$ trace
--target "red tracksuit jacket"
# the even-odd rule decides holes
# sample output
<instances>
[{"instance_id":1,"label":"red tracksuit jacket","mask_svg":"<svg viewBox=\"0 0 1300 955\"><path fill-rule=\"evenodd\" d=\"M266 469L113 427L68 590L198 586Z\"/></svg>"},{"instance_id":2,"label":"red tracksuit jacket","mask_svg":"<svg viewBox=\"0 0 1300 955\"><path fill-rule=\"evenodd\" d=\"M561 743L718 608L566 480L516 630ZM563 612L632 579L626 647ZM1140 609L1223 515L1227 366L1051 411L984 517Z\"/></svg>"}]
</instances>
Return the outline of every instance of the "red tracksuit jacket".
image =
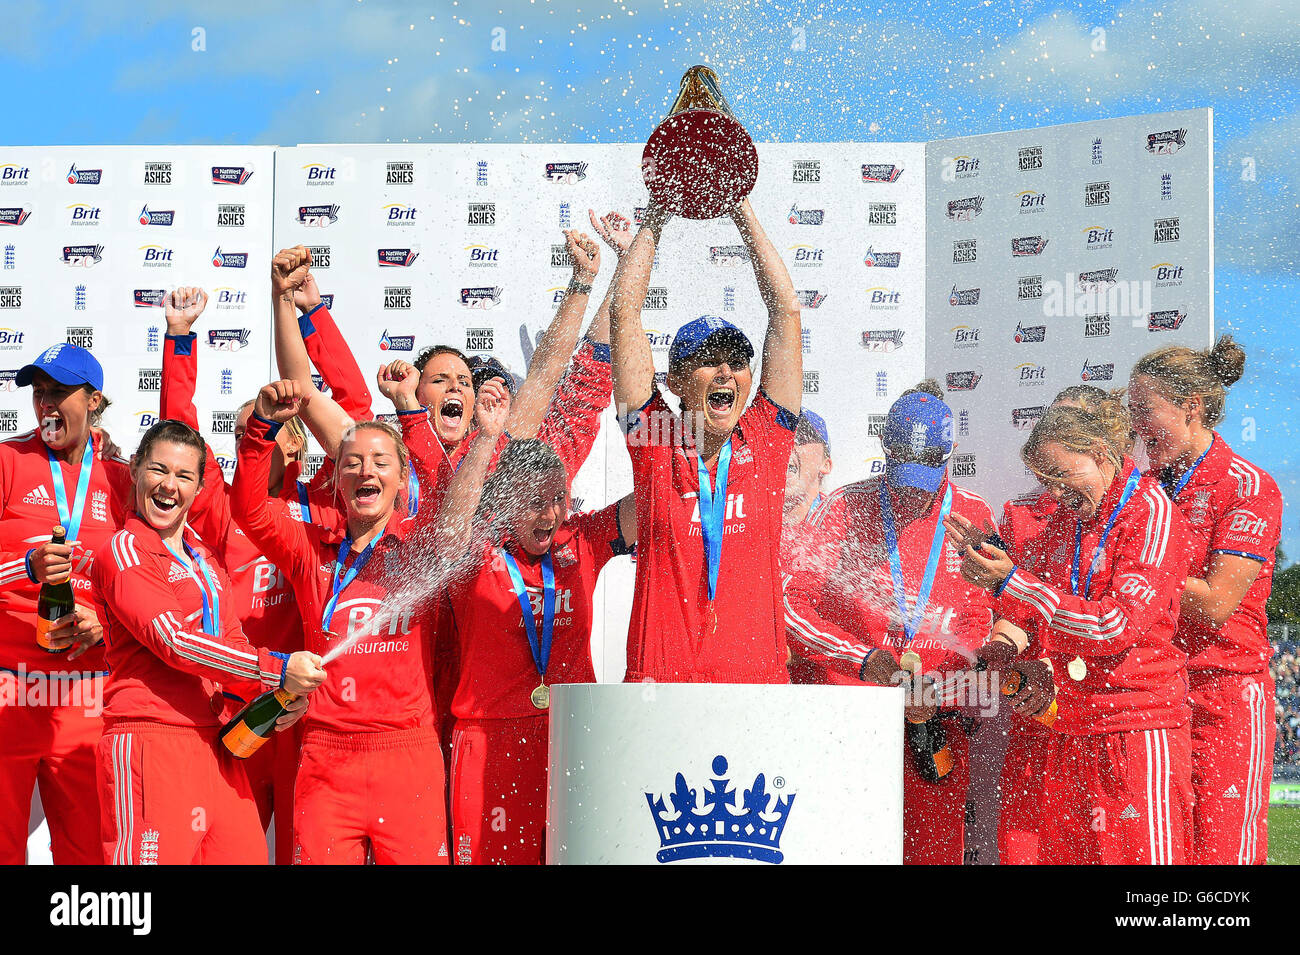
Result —
<instances>
[{"instance_id":1,"label":"red tracksuit jacket","mask_svg":"<svg viewBox=\"0 0 1300 955\"><path fill-rule=\"evenodd\" d=\"M1266 671L1273 651L1267 635L1267 601L1271 592L1275 552L1279 541L1283 508L1282 496L1275 481L1268 474L1233 452L1218 433L1204 458L1174 501L1190 527L1191 558L1188 575L1204 579L1214 554L1223 553L1260 561L1262 568L1235 611L1221 628L1214 629L1190 616L1180 621L1175 642L1189 655L1188 670L1194 672L1211 671L1254 674Z\"/></svg>"},{"instance_id":2,"label":"red tracksuit jacket","mask_svg":"<svg viewBox=\"0 0 1300 955\"><path fill-rule=\"evenodd\" d=\"M834 490L812 516L816 537L796 566L789 567L785 589L785 619L798 670L815 674L815 682L860 683L862 664L871 648L887 647L896 659L909 649L921 657L921 673L967 671L974 651L986 640L990 630L992 601L987 592L966 582L960 575L961 556L945 536L929 601L915 638L907 645L898 613L880 509L880 477ZM952 511L981 526L993 516L982 498L945 480L926 515L898 528L899 549L909 611L914 605L929 555L946 488L952 488ZM941 698L941 706L954 701Z\"/></svg>"},{"instance_id":3,"label":"red tracksuit jacket","mask_svg":"<svg viewBox=\"0 0 1300 955\"><path fill-rule=\"evenodd\" d=\"M1087 595L1071 593L1071 575L1078 523L1074 510L1059 507L1040 534L1026 544L1021 561L1004 583L995 602L997 613L1028 632L1032 639L1030 653L1051 660L1057 685L1059 713L1054 730L1079 735L1178 727L1188 722L1186 656L1173 642L1187 563L1187 525L1154 479L1146 474L1117 518L1098 563ZM1127 457L1094 515L1083 522L1078 587L1083 591L1089 562L1134 465ZM1068 663L1082 657L1087 673L1081 682L1068 677Z\"/></svg>"},{"instance_id":4,"label":"red tracksuit jacket","mask_svg":"<svg viewBox=\"0 0 1300 955\"><path fill-rule=\"evenodd\" d=\"M175 558L154 529L132 513L93 566L92 577L104 632L110 671L105 688L105 720L141 720L181 726L212 726L220 723L225 709L223 686L245 699L281 684L287 656L250 645L243 633L229 581L210 549L187 526L183 540L205 559L218 591L220 634L214 635L201 631L203 600L196 578ZM206 588L208 583L196 565L193 569Z\"/></svg>"},{"instance_id":5,"label":"red tracksuit jacket","mask_svg":"<svg viewBox=\"0 0 1300 955\"><path fill-rule=\"evenodd\" d=\"M1038 535L1059 506L1052 497L1042 490L1028 492L1005 502L1001 521L998 525L1000 535L1008 547L1008 553L1013 561L1018 560L1026 543Z\"/></svg>"},{"instance_id":6,"label":"red tracksuit jacket","mask_svg":"<svg viewBox=\"0 0 1300 955\"><path fill-rule=\"evenodd\" d=\"M426 562L431 543L427 534L437 508L423 506L416 517L403 520L398 508L361 574L340 594L330 626L338 636L331 641L322 630L322 613L331 596L335 564L345 532L297 521L267 501L265 490L276 426L254 415L239 449L239 463L231 493L233 514L252 540L291 580L306 633L307 648L324 656L333 645L355 635L359 641L328 666L328 679L314 694L304 725L342 732L368 732L433 727L430 651L431 634L429 608L433 596L420 584L418 571ZM444 459L426 415L419 410L402 416L417 421L406 436L413 455L426 460ZM424 484L421 494L434 501L436 488Z\"/></svg>"},{"instance_id":7,"label":"red tracksuit jacket","mask_svg":"<svg viewBox=\"0 0 1300 955\"><path fill-rule=\"evenodd\" d=\"M28 554L36 547L50 540L54 526L61 524L47 449L36 430L0 441L0 669L38 671L66 668L66 654L50 654L37 646L35 634L36 608L40 586L29 573ZM121 526L131 481L126 461L98 459L99 439L94 439L96 451L79 533L80 545L73 550L72 585L80 603L91 604L92 571L110 536ZM74 464L59 463L68 507L73 508L81 461ZM96 646L73 662L76 670L103 671L105 667L103 648Z\"/></svg>"}]
</instances>

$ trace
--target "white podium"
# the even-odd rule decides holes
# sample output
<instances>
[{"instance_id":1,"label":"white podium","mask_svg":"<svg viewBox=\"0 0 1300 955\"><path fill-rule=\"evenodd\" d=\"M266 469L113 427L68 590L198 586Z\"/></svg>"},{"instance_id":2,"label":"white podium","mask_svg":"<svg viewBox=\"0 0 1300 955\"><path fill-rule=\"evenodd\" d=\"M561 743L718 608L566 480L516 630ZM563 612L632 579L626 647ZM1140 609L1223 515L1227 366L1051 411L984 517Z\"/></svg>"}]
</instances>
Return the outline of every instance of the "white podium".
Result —
<instances>
[{"instance_id":1,"label":"white podium","mask_svg":"<svg viewBox=\"0 0 1300 955\"><path fill-rule=\"evenodd\" d=\"M547 864L780 863L902 863L903 692L892 687L688 684L587 684L554 686L551 708Z\"/></svg>"}]
</instances>

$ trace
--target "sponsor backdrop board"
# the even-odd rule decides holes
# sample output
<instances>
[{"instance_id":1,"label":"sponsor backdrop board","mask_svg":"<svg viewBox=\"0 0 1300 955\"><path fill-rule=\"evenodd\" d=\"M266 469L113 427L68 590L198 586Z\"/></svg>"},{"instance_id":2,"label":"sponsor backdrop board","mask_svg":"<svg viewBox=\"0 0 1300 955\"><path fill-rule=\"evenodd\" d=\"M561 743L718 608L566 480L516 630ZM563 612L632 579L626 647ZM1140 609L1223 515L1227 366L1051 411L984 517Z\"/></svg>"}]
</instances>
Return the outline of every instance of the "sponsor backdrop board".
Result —
<instances>
[{"instance_id":1,"label":"sponsor backdrop board","mask_svg":"<svg viewBox=\"0 0 1300 955\"><path fill-rule=\"evenodd\" d=\"M55 343L68 341L90 348L105 368L105 392L112 401L104 425L127 454L157 417L164 322L161 296L179 285L201 285L210 291L210 301L199 327L199 376L197 401L202 425L227 471L233 466L233 415L239 404L265 382L271 358L265 300L271 233L274 151L273 147L155 147L26 147L5 149L0 156L0 358L0 438L34 427L29 392L15 389L15 371Z\"/></svg>"},{"instance_id":2,"label":"sponsor backdrop board","mask_svg":"<svg viewBox=\"0 0 1300 955\"><path fill-rule=\"evenodd\" d=\"M493 355L518 375L524 374L539 335L550 321L571 274L561 229L591 230L587 209L639 218L647 199L640 175L641 145L307 146L278 150L275 225L276 247L302 242L312 248L321 291L332 298L332 312L367 375L393 357L413 358L428 344L450 344L470 354ZM759 144L760 175L751 200L790 271L803 306L805 402L830 422L835 468L827 487L867 476L882 465L876 431L894 393L919 379L923 369L924 228L921 144ZM730 219L701 222L675 220L666 228L642 316L662 381L672 335L685 322L709 313L738 323L760 347L767 318L740 237ZM630 558L612 561L602 576L593 647L601 679L621 679L634 571ZM575 505L589 510L631 491L630 463L611 410L596 448L574 483ZM594 316L616 266L612 251L605 247L588 314Z\"/></svg>"},{"instance_id":3,"label":"sponsor backdrop board","mask_svg":"<svg viewBox=\"0 0 1300 955\"><path fill-rule=\"evenodd\" d=\"M1018 449L1046 406L1067 385L1091 384L1106 389L1124 386L1137 357L1171 343L1206 348L1213 331L1212 152L1210 110L1196 109L932 142L927 145L927 370L943 384L957 419L952 473L959 483L984 495L997 514L1005 500L1038 486L1019 460Z\"/></svg>"}]
</instances>

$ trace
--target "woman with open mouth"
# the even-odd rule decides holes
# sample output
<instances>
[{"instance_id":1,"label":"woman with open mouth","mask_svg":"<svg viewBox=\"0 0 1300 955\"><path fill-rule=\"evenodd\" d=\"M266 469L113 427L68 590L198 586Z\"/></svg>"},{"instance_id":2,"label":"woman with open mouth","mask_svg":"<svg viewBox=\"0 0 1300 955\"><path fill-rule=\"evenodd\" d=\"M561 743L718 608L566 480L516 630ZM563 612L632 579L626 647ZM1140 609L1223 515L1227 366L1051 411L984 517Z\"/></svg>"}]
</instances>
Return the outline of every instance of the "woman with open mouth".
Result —
<instances>
[{"instance_id":1,"label":"woman with open mouth","mask_svg":"<svg viewBox=\"0 0 1300 955\"><path fill-rule=\"evenodd\" d=\"M377 864L447 864L446 794L431 685L431 606L443 586L434 521L451 521L459 506L472 515L488 458L505 423L503 388L495 382L485 383L481 400L502 407L474 442L466 466L453 478L423 408L400 413L406 440L419 445L417 454L408 453L407 443L391 425L375 420L357 422L343 437L336 462L335 490L345 518L338 529L300 522L267 501L265 490L277 430L299 410L303 392L298 381L285 379L262 387L241 447L231 499L236 521L291 581L306 626L308 646L329 659L330 674L307 715L295 792L294 858L296 862L361 864L370 855ZM422 497L432 501L447 480L443 508L424 507L408 518L404 496L412 460L416 463ZM402 404L413 404L418 377L413 368L399 381L380 379L386 396L402 390ZM440 461L439 470L429 474L420 461Z\"/></svg>"},{"instance_id":2,"label":"woman with open mouth","mask_svg":"<svg viewBox=\"0 0 1300 955\"><path fill-rule=\"evenodd\" d=\"M1272 655L1266 607L1269 598L1283 512L1283 500L1274 478L1232 450L1215 427L1223 420L1226 390L1244 374L1245 353L1228 335L1207 351L1174 346L1151 352L1136 364L1129 383L1129 406L1154 468L1169 496L1190 525L1194 550L1175 641L1189 656L1196 864L1264 864L1267 860L1267 820L1276 724L1274 713L1275 685L1268 666Z\"/></svg>"},{"instance_id":3,"label":"woman with open mouth","mask_svg":"<svg viewBox=\"0 0 1300 955\"><path fill-rule=\"evenodd\" d=\"M1059 505L1040 533L1025 544L1017 562L985 538L985 530L953 514L946 528L963 554L962 576L993 594L1001 632L979 651L994 672L1007 673L1019 654L1049 660L1057 691L1058 714L1049 737L1039 834L1038 861L1043 864L1183 864L1192 858L1191 739L1185 653L1174 644L1189 549L1186 523L1153 476L1140 474L1103 419L1076 407L1051 407L1038 422L1021 451L1022 458Z\"/></svg>"},{"instance_id":4,"label":"woman with open mouth","mask_svg":"<svg viewBox=\"0 0 1300 955\"><path fill-rule=\"evenodd\" d=\"M251 645L242 632L231 584L214 553L188 525L187 517L203 481L206 453L203 437L183 423L169 420L154 425L143 437L132 461L132 511L96 562L91 578L104 615L109 675L105 688L104 731L98 749L103 861L109 864L266 864L266 841L243 765L218 740L228 693L249 700L269 689L280 688L297 697L279 723L283 729L302 716L309 696L325 678L319 656L308 652L282 653Z\"/></svg>"},{"instance_id":5,"label":"woman with open mouth","mask_svg":"<svg viewBox=\"0 0 1300 955\"><path fill-rule=\"evenodd\" d=\"M55 864L102 864L94 752L102 732L100 713L105 667L100 623L90 592L92 566L121 522L121 506L131 482L126 463L107 453L104 438L93 427L106 406L101 365L88 351L70 344L57 344L18 371L17 385L31 387L36 429L0 441L0 697L20 698L28 688L9 684L40 682L46 705L0 706L0 864L24 864L33 787L39 787ZM41 585L70 580L77 596L75 612L59 619L38 638L37 605ZM51 543L55 526L63 528L66 544Z\"/></svg>"},{"instance_id":6,"label":"woman with open mouth","mask_svg":"<svg viewBox=\"0 0 1300 955\"><path fill-rule=\"evenodd\" d=\"M600 571L612 556L629 552L636 541L635 505L631 495L598 511L570 516L566 468L554 450L538 440L517 440L508 444L485 488L480 511L489 526L483 541L474 540L449 589L460 660L459 679L451 705L454 716L452 792L453 844L458 864L544 864L550 684L595 683L590 651L594 591Z\"/></svg>"}]
</instances>

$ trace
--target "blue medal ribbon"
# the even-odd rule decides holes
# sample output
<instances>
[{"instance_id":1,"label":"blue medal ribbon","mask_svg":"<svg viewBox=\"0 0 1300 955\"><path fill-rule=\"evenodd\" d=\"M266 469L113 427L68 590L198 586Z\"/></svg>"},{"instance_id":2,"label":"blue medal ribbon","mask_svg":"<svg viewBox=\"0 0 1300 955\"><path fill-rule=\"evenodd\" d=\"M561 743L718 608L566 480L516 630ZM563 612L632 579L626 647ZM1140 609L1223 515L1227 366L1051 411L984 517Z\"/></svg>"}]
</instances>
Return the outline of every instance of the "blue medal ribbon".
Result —
<instances>
[{"instance_id":1,"label":"blue medal ribbon","mask_svg":"<svg viewBox=\"0 0 1300 955\"><path fill-rule=\"evenodd\" d=\"M311 523L311 516L308 486L301 481L297 481L297 492L302 523L307 524Z\"/></svg>"},{"instance_id":2,"label":"blue medal ribbon","mask_svg":"<svg viewBox=\"0 0 1300 955\"><path fill-rule=\"evenodd\" d=\"M220 637L220 623L219 592L215 578L209 566L202 556L182 539L183 548L191 561L186 560L174 551L169 544L163 543L175 560L187 571L199 590L202 602L202 632L215 637ZM199 573L195 572L196 565Z\"/></svg>"},{"instance_id":3,"label":"blue medal ribbon","mask_svg":"<svg viewBox=\"0 0 1300 955\"><path fill-rule=\"evenodd\" d=\"M93 439L88 438L83 455L78 480L76 494L71 511L69 510L60 463L52 451L46 447L59 518L65 530L65 540L69 543L77 541L94 462L94 454Z\"/></svg>"},{"instance_id":4,"label":"blue medal ribbon","mask_svg":"<svg viewBox=\"0 0 1300 955\"><path fill-rule=\"evenodd\" d=\"M521 572L513 556L501 548L500 553L503 558L510 576L514 590L522 611L523 621L535 665L543 684L549 663L553 637L553 626L555 611L555 580L552 559L549 550L541 560L543 580L543 621L541 638L539 642L533 610Z\"/></svg>"},{"instance_id":5,"label":"blue medal ribbon","mask_svg":"<svg viewBox=\"0 0 1300 955\"><path fill-rule=\"evenodd\" d=\"M907 609L906 588L902 570L895 520L886 482L882 480L880 484L881 513L893 584L893 590L904 632L905 640L904 645L910 644L915 637L923 620L936 574L944 540L944 521L951 509L952 494L951 485L946 488L940 511L935 527L927 563L914 606L910 616Z\"/></svg>"},{"instance_id":6,"label":"blue medal ribbon","mask_svg":"<svg viewBox=\"0 0 1300 955\"><path fill-rule=\"evenodd\" d=\"M1108 519L1092 559L1084 582L1083 597L1087 600L1092 577L1110 534L1119 514L1131 497L1139 482L1141 473L1135 468L1131 473L1119 500ZM1076 526L1076 543L1071 571L1071 590L1074 595L1079 596L1079 574L1081 554L1082 530L1082 521L1077 521Z\"/></svg>"},{"instance_id":7,"label":"blue medal ribbon","mask_svg":"<svg viewBox=\"0 0 1300 955\"><path fill-rule=\"evenodd\" d=\"M698 498L701 528L705 546L708 575L708 594L710 602L715 599L717 582L720 565L727 501L727 484L732 451L730 440L721 449L718 459L716 489L711 484L707 467L703 458L697 451L697 466L699 482Z\"/></svg>"},{"instance_id":8,"label":"blue medal ribbon","mask_svg":"<svg viewBox=\"0 0 1300 955\"><path fill-rule=\"evenodd\" d=\"M374 547L383 536L383 531L371 541L356 558L344 575L342 571L346 555L350 552L352 543L350 535L346 536L340 545L332 576L332 594L322 613L322 629L328 632L339 596L355 579L373 556Z\"/></svg>"},{"instance_id":9,"label":"blue medal ribbon","mask_svg":"<svg viewBox=\"0 0 1300 955\"><path fill-rule=\"evenodd\" d=\"M1178 496L1190 481L1196 470L1208 454L1218 436L1213 434L1211 443L1192 465L1171 488L1168 483L1162 480L1161 485L1171 500L1176 500Z\"/></svg>"}]
</instances>

